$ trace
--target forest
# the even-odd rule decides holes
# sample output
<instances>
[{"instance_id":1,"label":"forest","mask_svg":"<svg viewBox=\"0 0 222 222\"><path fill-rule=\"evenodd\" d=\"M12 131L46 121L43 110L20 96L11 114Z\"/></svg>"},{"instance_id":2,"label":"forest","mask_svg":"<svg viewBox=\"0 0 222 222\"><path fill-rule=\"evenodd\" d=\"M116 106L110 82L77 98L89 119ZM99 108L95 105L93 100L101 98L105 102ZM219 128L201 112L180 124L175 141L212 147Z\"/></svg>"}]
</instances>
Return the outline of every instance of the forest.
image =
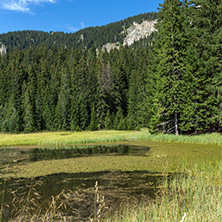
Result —
<instances>
[{"instance_id":1,"label":"forest","mask_svg":"<svg viewBox=\"0 0 222 222\"><path fill-rule=\"evenodd\" d=\"M120 31L123 27L123 21L99 28L89 28L72 35L84 35L84 40L78 43L79 37L74 40L71 34L58 33L52 34L31 31L10 33L0 36L0 41L10 47L6 55L0 56L0 131L16 133L22 132L70 130L74 131L106 129L131 130L146 127L153 133L158 132L180 134L195 134L205 132L221 131L222 127L222 56L222 0L198 0L194 1L166 0L160 7L158 14L148 13L146 19L154 19L158 16L156 27L158 31L144 43L143 40L131 46L120 47L109 52L101 50L101 46L106 42L121 41ZM26 40L30 38L35 39L32 35L36 37L35 44L28 44ZM46 36L57 36L59 40L50 38ZM85 39L86 33L91 30L89 37ZM145 13L141 18L138 22L142 22ZM106 29L106 36L102 33ZM53 44L56 40L59 44ZM48 40L43 42L42 38ZM13 40L17 38L17 42Z\"/></svg>"}]
</instances>

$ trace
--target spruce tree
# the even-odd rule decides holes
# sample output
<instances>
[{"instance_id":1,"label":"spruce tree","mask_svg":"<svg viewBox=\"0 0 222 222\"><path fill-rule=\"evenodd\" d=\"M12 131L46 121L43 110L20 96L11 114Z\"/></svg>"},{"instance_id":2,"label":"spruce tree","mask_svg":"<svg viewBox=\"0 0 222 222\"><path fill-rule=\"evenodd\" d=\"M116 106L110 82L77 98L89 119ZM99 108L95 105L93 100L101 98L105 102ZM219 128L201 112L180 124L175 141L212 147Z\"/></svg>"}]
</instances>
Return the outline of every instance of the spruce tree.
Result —
<instances>
[{"instance_id":1,"label":"spruce tree","mask_svg":"<svg viewBox=\"0 0 222 222\"><path fill-rule=\"evenodd\" d=\"M189 32L190 43L187 52L187 73L190 77L189 85L191 94L187 100L187 103L184 110L185 111L182 115L185 121L182 127L185 130L193 130L196 134L198 131L215 130L221 125L221 75L221 67L222 62L221 55L222 18L221 14L222 4L221 0L198 0L190 3L191 5L189 8L191 12L189 15L190 23L187 27L187 32Z\"/></svg>"},{"instance_id":2,"label":"spruce tree","mask_svg":"<svg viewBox=\"0 0 222 222\"><path fill-rule=\"evenodd\" d=\"M153 101L155 112L152 122L157 126L163 126L163 130L167 133L174 133L177 135L179 134L180 112L181 112L183 101L186 96L186 90L185 92L181 90L181 85L183 85L184 78L184 73L185 69L184 62L186 51L186 37L184 29L184 15L182 9L182 5L181 1L177 0L165 0L163 4L159 13L159 19L157 25L158 33L157 38L155 42L155 49L157 53L158 59L156 82L155 96Z\"/></svg>"},{"instance_id":3,"label":"spruce tree","mask_svg":"<svg viewBox=\"0 0 222 222\"><path fill-rule=\"evenodd\" d=\"M24 83L23 90L24 92L22 100L23 106L23 112L24 132L26 133L34 131L35 128L34 123L33 107L31 102L30 93L30 89Z\"/></svg>"},{"instance_id":4,"label":"spruce tree","mask_svg":"<svg viewBox=\"0 0 222 222\"><path fill-rule=\"evenodd\" d=\"M90 130L94 131L98 129L97 122L97 116L95 108L95 106L92 107L91 116L89 128Z\"/></svg>"},{"instance_id":5,"label":"spruce tree","mask_svg":"<svg viewBox=\"0 0 222 222\"><path fill-rule=\"evenodd\" d=\"M69 129L69 122L70 118L69 113L70 107L70 86L69 88L70 83L69 74L67 69L64 64L61 71L59 72L61 77L61 85L58 94L58 99L55 112L55 120L54 118L55 125L58 130L65 130ZM54 88L53 86L50 87Z\"/></svg>"}]
</instances>

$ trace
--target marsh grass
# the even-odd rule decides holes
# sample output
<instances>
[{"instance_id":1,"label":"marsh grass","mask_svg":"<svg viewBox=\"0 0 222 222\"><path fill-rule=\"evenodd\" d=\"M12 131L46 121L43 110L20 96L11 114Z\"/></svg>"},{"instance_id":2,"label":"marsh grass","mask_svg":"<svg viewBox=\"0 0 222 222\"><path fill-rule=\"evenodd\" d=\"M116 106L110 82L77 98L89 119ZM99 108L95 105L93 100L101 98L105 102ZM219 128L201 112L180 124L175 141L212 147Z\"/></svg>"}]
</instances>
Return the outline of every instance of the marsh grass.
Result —
<instances>
[{"instance_id":1,"label":"marsh grass","mask_svg":"<svg viewBox=\"0 0 222 222\"><path fill-rule=\"evenodd\" d=\"M51 196L50 200L46 202L41 202L41 197L38 192L38 188L42 185L42 180L37 180L39 181L34 181L30 184L23 187L19 187L18 189L11 191L13 198L12 203L8 207L14 210L11 211L12 218L8 220L12 222L14 221L18 222L29 221L57 221L66 221L66 218L63 216L70 210L66 203L70 203L67 196L68 194L63 190L59 194L55 196Z\"/></svg>"},{"instance_id":2,"label":"marsh grass","mask_svg":"<svg viewBox=\"0 0 222 222\"><path fill-rule=\"evenodd\" d=\"M180 135L178 136L173 135L157 134L150 134L148 130L144 129L138 131L128 131L106 130L94 131L72 132L67 131L65 132L47 132L24 134L10 134L0 133L0 146L47 146L55 146L81 144L101 143L108 142L131 141L137 141L141 140L148 141L162 141L169 142L188 143L209 144L213 144L222 145L222 137L220 133L205 134L193 136Z\"/></svg>"},{"instance_id":3,"label":"marsh grass","mask_svg":"<svg viewBox=\"0 0 222 222\"><path fill-rule=\"evenodd\" d=\"M172 134L151 134L142 132L140 136L139 134L137 140L148 140L152 141L169 142L186 143L205 144L213 144L222 145L222 135L218 133L204 134L189 136L191 135L181 135L177 136Z\"/></svg>"},{"instance_id":4,"label":"marsh grass","mask_svg":"<svg viewBox=\"0 0 222 222\"><path fill-rule=\"evenodd\" d=\"M16 221L26 221L30 220L33 216L38 214L38 209L40 205L40 196L37 191L37 186L38 188L41 184L41 181L36 182L32 181L32 183L24 186L20 186L18 189L11 191L11 193L13 197L12 204L11 202L12 206L13 209L11 213L16 216Z\"/></svg>"},{"instance_id":5,"label":"marsh grass","mask_svg":"<svg viewBox=\"0 0 222 222\"><path fill-rule=\"evenodd\" d=\"M66 221L91 221L95 222L102 221L102 219L106 213L105 212L107 208L105 206L104 195L100 194L98 190L99 189L97 180L96 183L95 188L91 188L84 190L79 189L67 190L63 190L58 194L54 196L51 196L51 198L43 201L39 193L39 189L43 184L41 179L37 180L33 178L29 184L22 186L14 190L7 190L7 192L10 192L13 197L12 202L8 203L8 206L10 214L10 218L4 218L3 217L4 221L15 222L22 222L27 221L31 222Z\"/></svg>"},{"instance_id":6,"label":"marsh grass","mask_svg":"<svg viewBox=\"0 0 222 222\"><path fill-rule=\"evenodd\" d=\"M116 213L117 214L113 217L106 220L115 222L120 221L124 222L139 221L139 222L154 221L170 222L187 221L191 222L198 221L212 221L216 222L222 221L222 189L221 185L222 179L222 163L220 162L215 163L207 163L204 165L198 163L191 168L184 168L185 172L182 174L176 174L169 180L165 180L161 185L161 190L157 197L156 201L148 202L144 202L139 205L130 205Z\"/></svg>"},{"instance_id":7,"label":"marsh grass","mask_svg":"<svg viewBox=\"0 0 222 222\"><path fill-rule=\"evenodd\" d=\"M107 196L100 194L98 183L96 183L95 188L88 190L88 194L77 191L63 191L51 199L48 203L44 203L46 207L44 207L38 194L36 187L41 185L41 181L27 186L26 188L27 192L25 193L20 190L14 191L15 197L18 199L13 201L13 205L16 212L16 216L15 221L81 221L82 218L69 216L69 212L75 212L78 216L77 206L73 201L78 201L78 206L85 206L86 218L91 221L135 222L158 221L166 222L205 221L212 221L216 222L222 221L222 161L212 162L204 162L197 161L192 167L186 159L178 167L181 173L164 173L165 179L160 181L158 186L159 188L156 196L156 200L145 200L140 203L136 203L132 202L128 205L124 205L112 216L107 217L106 208L104 200ZM20 194L18 196L16 192Z\"/></svg>"},{"instance_id":8,"label":"marsh grass","mask_svg":"<svg viewBox=\"0 0 222 222\"><path fill-rule=\"evenodd\" d=\"M119 210L114 217L110 217L104 221L121 221L125 222L138 221L214 221L222 221L222 161L218 160L221 153L222 138L220 134L207 134L195 136L152 135L146 130L140 131L107 131L85 132L65 132L43 133L10 135L8 134L0 134L0 146L25 145L38 145L42 147L52 146L57 148L66 145L95 143L125 141L132 141L137 145L143 145L147 146L154 145L147 156L139 157L132 156L102 157L81 158L73 160L59 160L47 161L18 166L20 171L20 176L16 171L16 175L23 177L30 177L61 172L95 172L103 170L118 170L123 171L146 170L156 172L164 172L166 176L164 182L159 185L161 191L157 196L156 201L146 201L140 204L131 204ZM26 194L24 199L20 198L18 203L14 199L15 207L20 205L21 210L17 210L17 221L53 221L57 220L62 221L68 220L68 216L64 216L64 208L68 213L72 204L72 200L81 199L78 204L90 203L90 210L93 212L93 208L94 192L91 192L91 200L83 194L78 194L71 192L63 192L56 196L51 198L46 208L47 210L43 211L42 203L38 200L37 192L29 186L30 193L36 193L32 197ZM149 144L149 141L170 142L162 144L160 148L158 143ZM176 173L168 181L167 176L169 171ZM99 208L98 207L94 213L87 218L99 219L94 217ZM3 210L4 196L1 202L1 214ZM186 156L180 165L177 164L181 162L181 156ZM89 207L84 208L88 213ZM101 211L101 218L105 217ZM197 145L195 144L209 144L207 145ZM189 146L187 143L194 144ZM74 220L70 217L70 221Z\"/></svg>"},{"instance_id":9,"label":"marsh grass","mask_svg":"<svg viewBox=\"0 0 222 222\"><path fill-rule=\"evenodd\" d=\"M55 146L75 144L80 144L100 142L112 142L128 140L134 138L136 134L140 133L140 131L125 131L106 130L102 131L94 131L72 132L43 132L39 133L21 134L8 134L0 133L0 146L17 146L30 145L43 146L47 145L48 146L52 145Z\"/></svg>"}]
</instances>

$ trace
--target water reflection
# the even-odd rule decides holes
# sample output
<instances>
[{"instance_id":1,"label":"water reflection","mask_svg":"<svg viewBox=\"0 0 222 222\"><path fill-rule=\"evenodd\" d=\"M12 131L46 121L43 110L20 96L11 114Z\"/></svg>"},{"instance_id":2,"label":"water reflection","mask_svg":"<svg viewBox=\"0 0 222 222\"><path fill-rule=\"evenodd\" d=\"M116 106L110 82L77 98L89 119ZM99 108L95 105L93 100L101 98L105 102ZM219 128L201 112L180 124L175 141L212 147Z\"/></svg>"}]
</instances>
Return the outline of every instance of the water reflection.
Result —
<instances>
[{"instance_id":1,"label":"water reflection","mask_svg":"<svg viewBox=\"0 0 222 222\"><path fill-rule=\"evenodd\" d=\"M0 149L0 167L7 164L12 164L24 162L32 162L44 160L62 159L82 157L96 155L139 155L137 156L145 155L149 151L148 147L131 146L125 145L115 145L109 146L103 145L105 146L99 145L97 146L93 145L87 146L81 145L83 146L70 146L54 148L46 148L24 149L13 149L9 148L5 149Z\"/></svg>"},{"instance_id":2,"label":"water reflection","mask_svg":"<svg viewBox=\"0 0 222 222\"><path fill-rule=\"evenodd\" d=\"M5 191L4 196L4 200L3 221L7 221L16 216L16 211L11 211L17 207L17 212L21 209L23 204L21 200L29 195L31 187L35 188L31 198L37 198L35 194L39 194L38 205L42 213L47 207L47 203L54 197L60 194L64 191L69 198L69 212L64 211L63 214L66 218L71 217L73 221L81 221L88 220L93 214L95 202L95 182L98 181L100 194L104 196L105 203L107 212L115 211L123 202L136 202L145 199L154 199L158 188L157 184L163 179L161 174L154 174L150 172L141 171L131 172L108 172L81 173L71 174L64 174L64 173L29 179L22 178L18 179L7 179L5 189L3 189L4 180L0 178L0 198L2 198L3 190ZM63 147L55 149L50 148L34 149L4 149L0 150L1 167L3 168L18 164L24 164L28 162L57 159L76 158L84 156L90 157L96 155L146 155L149 150L147 147L141 147L121 145L113 146L85 146Z\"/></svg>"},{"instance_id":3,"label":"water reflection","mask_svg":"<svg viewBox=\"0 0 222 222\"><path fill-rule=\"evenodd\" d=\"M137 202L144 199L155 199L155 193L159 190L157 185L163 178L159 173L159 175L144 171L126 172L108 172L83 173L71 174L57 174L31 179L11 179L7 181L6 180L7 186L4 199L5 206L4 208L3 221L7 221L15 215L11 211L13 208L12 200L14 197L19 200L30 192L30 187L35 185L35 191L41 197L39 201L41 204L42 211L44 211L44 207L47 208L46 203L51 200L51 196L56 196L64 190L71 190L72 195L69 200L71 209L69 212L64 213L67 217L71 217L77 221L83 221L83 218L88 218L92 216L95 198L94 191L95 182L98 181L99 187L99 193L105 197L106 211L108 212L117 210L120 205L126 202ZM11 206L8 209L5 205Z\"/></svg>"}]
</instances>

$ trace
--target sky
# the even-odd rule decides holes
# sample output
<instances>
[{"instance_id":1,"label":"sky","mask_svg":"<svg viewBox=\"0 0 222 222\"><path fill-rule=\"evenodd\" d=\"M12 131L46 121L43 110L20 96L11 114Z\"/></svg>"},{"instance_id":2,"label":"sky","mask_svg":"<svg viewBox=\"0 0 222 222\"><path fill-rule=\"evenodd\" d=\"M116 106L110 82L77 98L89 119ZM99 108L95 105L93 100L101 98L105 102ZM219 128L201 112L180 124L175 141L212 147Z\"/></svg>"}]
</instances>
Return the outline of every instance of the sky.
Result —
<instances>
[{"instance_id":1,"label":"sky","mask_svg":"<svg viewBox=\"0 0 222 222\"><path fill-rule=\"evenodd\" d=\"M125 18L140 14L154 11L158 11L159 4L164 2L164 0L92 0L0 0L0 34L14 31L33 30L50 32L51 31L62 31L66 33L72 33L84 28L94 26L100 26L125 19Z\"/></svg>"}]
</instances>

